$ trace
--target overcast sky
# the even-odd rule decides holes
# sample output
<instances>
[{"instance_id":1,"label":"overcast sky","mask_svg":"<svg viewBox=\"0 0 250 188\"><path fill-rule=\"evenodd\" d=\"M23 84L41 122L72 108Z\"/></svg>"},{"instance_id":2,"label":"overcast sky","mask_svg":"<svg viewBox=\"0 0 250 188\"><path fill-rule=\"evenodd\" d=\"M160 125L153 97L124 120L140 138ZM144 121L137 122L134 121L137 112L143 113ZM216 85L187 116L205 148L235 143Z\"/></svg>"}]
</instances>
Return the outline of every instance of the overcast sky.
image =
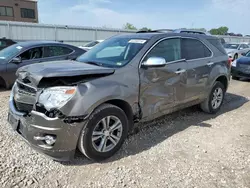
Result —
<instances>
[{"instance_id":1,"label":"overcast sky","mask_svg":"<svg viewBox=\"0 0 250 188\"><path fill-rule=\"evenodd\" d=\"M230 32L250 34L249 14L250 10L250 0L38 0L39 16L40 23L69 25L92 26L100 27L105 26L115 28L122 28L125 23L128 22L134 24L137 28L148 27L153 29L162 28L204 28L209 29L221 26L229 26Z\"/></svg>"}]
</instances>

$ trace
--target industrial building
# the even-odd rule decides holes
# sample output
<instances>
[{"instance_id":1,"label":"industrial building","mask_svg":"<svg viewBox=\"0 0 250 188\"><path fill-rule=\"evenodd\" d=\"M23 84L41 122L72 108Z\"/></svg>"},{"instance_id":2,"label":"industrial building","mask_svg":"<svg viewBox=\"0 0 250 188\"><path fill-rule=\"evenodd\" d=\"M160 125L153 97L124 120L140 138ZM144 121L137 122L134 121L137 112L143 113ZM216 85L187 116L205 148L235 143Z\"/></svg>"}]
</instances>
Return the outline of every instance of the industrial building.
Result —
<instances>
[{"instance_id":1,"label":"industrial building","mask_svg":"<svg viewBox=\"0 0 250 188\"><path fill-rule=\"evenodd\" d=\"M25 22L38 23L38 17L37 0L0 0L0 20L7 21Z\"/></svg>"}]
</instances>

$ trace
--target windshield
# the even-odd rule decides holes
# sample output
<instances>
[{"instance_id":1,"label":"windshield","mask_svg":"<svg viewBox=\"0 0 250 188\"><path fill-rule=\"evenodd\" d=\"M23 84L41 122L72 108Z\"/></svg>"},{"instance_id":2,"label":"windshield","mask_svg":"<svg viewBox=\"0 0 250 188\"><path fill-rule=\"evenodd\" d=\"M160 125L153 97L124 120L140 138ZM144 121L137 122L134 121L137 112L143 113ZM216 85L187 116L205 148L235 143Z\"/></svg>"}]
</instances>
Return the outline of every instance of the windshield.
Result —
<instances>
[{"instance_id":1,"label":"windshield","mask_svg":"<svg viewBox=\"0 0 250 188\"><path fill-rule=\"evenodd\" d=\"M115 37L117 38L112 38L101 43L93 48L89 51L85 53L76 60L80 62L99 64L98 65L102 66L111 67L121 67L125 65L130 62L139 51L145 45L146 41L147 40L141 39L137 39L127 38Z\"/></svg>"},{"instance_id":2,"label":"windshield","mask_svg":"<svg viewBox=\"0 0 250 188\"><path fill-rule=\"evenodd\" d=\"M88 43L84 46L87 47L92 47L99 43L98 41L94 41L89 43Z\"/></svg>"},{"instance_id":3,"label":"windshield","mask_svg":"<svg viewBox=\"0 0 250 188\"><path fill-rule=\"evenodd\" d=\"M248 57L250 57L250 51L248 51L245 56Z\"/></svg>"},{"instance_id":4,"label":"windshield","mask_svg":"<svg viewBox=\"0 0 250 188\"><path fill-rule=\"evenodd\" d=\"M23 47L18 44L13 44L15 45L12 45L0 51L0 59L4 59L8 60L14 56L21 51Z\"/></svg>"},{"instance_id":5,"label":"windshield","mask_svg":"<svg viewBox=\"0 0 250 188\"><path fill-rule=\"evenodd\" d=\"M239 44L224 44L224 48L231 49L237 49L239 46Z\"/></svg>"}]
</instances>

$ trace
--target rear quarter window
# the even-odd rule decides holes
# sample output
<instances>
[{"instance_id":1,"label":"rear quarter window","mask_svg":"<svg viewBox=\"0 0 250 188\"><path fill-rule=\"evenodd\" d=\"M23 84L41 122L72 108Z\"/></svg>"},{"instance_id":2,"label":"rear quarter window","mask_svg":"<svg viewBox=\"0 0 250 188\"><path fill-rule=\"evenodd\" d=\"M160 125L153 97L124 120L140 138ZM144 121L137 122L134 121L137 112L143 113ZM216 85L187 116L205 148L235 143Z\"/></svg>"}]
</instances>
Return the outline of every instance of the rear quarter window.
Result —
<instances>
[{"instance_id":1,"label":"rear quarter window","mask_svg":"<svg viewBox=\"0 0 250 188\"><path fill-rule=\"evenodd\" d=\"M222 54L227 54L220 40L221 39L207 39L207 41L220 51Z\"/></svg>"}]
</instances>

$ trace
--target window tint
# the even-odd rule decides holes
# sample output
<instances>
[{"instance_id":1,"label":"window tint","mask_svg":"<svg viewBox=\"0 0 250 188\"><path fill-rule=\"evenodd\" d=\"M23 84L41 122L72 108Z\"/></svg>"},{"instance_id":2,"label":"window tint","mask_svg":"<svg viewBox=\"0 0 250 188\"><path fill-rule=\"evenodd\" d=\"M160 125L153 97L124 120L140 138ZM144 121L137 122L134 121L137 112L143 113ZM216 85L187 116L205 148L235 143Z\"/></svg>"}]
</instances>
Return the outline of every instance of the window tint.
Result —
<instances>
[{"instance_id":1,"label":"window tint","mask_svg":"<svg viewBox=\"0 0 250 188\"><path fill-rule=\"evenodd\" d=\"M45 52L44 57L53 57L58 56L67 55L71 53L72 53L73 50L66 47L58 46L46 46L45 48L44 46L44 50Z\"/></svg>"},{"instance_id":2,"label":"window tint","mask_svg":"<svg viewBox=\"0 0 250 188\"><path fill-rule=\"evenodd\" d=\"M13 8L11 7L0 6L0 16L8 16L13 17Z\"/></svg>"},{"instance_id":3,"label":"window tint","mask_svg":"<svg viewBox=\"0 0 250 188\"><path fill-rule=\"evenodd\" d=\"M161 57L165 59L166 61L167 62L179 60L181 59L181 52L180 39L166 39L166 40L159 42L147 55L145 60L146 60L151 57Z\"/></svg>"},{"instance_id":4,"label":"window tint","mask_svg":"<svg viewBox=\"0 0 250 188\"><path fill-rule=\"evenodd\" d=\"M33 48L22 53L20 56L22 60L25 60L38 59L43 57L43 47L36 47L38 48Z\"/></svg>"},{"instance_id":5,"label":"window tint","mask_svg":"<svg viewBox=\"0 0 250 188\"><path fill-rule=\"evenodd\" d=\"M182 58L186 59L187 60L202 58L209 57L211 56L211 52L210 51L203 43L198 40L194 39L182 39Z\"/></svg>"},{"instance_id":6,"label":"window tint","mask_svg":"<svg viewBox=\"0 0 250 188\"><path fill-rule=\"evenodd\" d=\"M28 18L35 19L35 11L36 10L32 9L21 8L21 17L24 18Z\"/></svg>"},{"instance_id":7,"label":"window tint","mask_svg":"<svg viewBox=\"0 0 250 188\"><path fill-rule=\"evenodd\" d=\"M208 39L208 40L210 43L211 44L215 47L221 52L224 54L227 54L224 47L223 46L220 39Z\"/></svg>"}]
</instances>

